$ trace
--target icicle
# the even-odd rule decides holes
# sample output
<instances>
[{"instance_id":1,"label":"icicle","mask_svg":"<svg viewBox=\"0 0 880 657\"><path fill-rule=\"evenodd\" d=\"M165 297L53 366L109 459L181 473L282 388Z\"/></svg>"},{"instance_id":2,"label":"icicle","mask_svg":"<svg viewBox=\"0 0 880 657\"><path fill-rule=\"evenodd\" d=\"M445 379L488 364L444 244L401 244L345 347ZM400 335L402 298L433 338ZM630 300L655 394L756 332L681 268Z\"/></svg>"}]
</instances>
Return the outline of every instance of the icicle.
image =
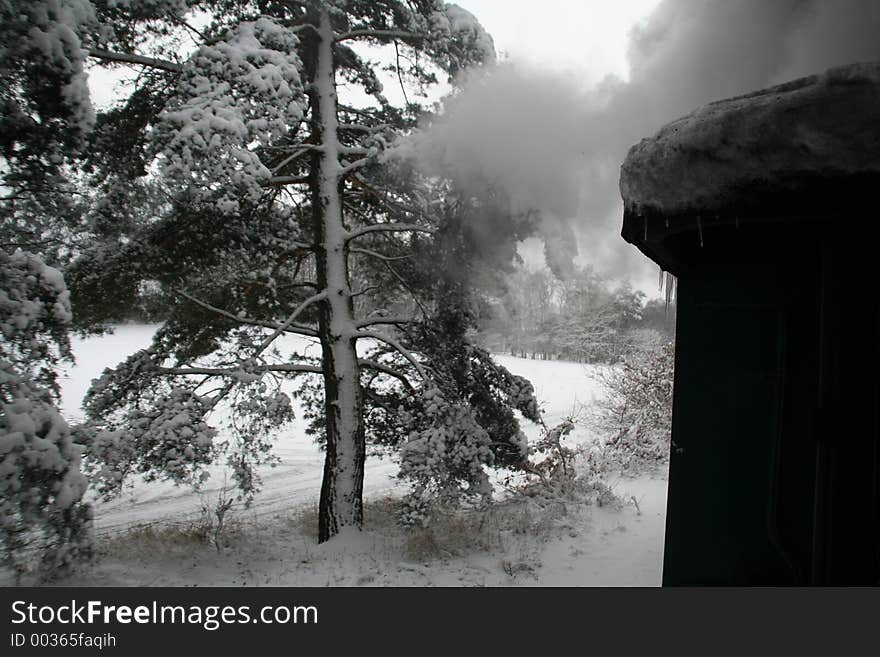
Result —
<instances>
[{"instance_id":1,"label":"icicle","mask_svg":"<svg viewBox=\"0 0 880 657\"><path fill-rule=\"evenodd\" d=\"M672 298L672 290L675 283L672 275L668 272L666 273L665 288L665 303L666 313L668 314L669 305Z\"/></svg>"},{"instance_id":2,"label":"icicle","mask_svg":"<svg viewBox=\"0 0 880 657\"><path fill-rule=\"evenodd\" d=\"M669 218L667 215L665 218L665 227L668 229L670 226Z\"/></svg>"},{"instance_id":3,"label":"icicle","mask_svg":"<svg viewBox=\"0 0 880 657\"><path fill-rule=\"evenodd\" d=\"M664 284L664 275L665 273L662 267L659 267L659 271L658 288L660 292L663 292Z\"/></svg>"},{"instance_id":4,"label":"icicle","mask_svg":"<svg viewBox=\"0 0 880 657\"><path fill-rule=\"evenodd\" d=\"M644 219L644 234L643 239L646 243L647 242L648 236L648 221L646 216Z\"/></svg>"},{"instance_id":5,"label":"icicle","mask_svg":"<svg viewBox=\"0 0 880 657\"><path fill-rule=\"evenodd\" d=\"M699 215L697 218L697 224L700 243L700 247L702 248L704 247L704 243L702 225L701 217Z\"/></svg>"}]
</instances>

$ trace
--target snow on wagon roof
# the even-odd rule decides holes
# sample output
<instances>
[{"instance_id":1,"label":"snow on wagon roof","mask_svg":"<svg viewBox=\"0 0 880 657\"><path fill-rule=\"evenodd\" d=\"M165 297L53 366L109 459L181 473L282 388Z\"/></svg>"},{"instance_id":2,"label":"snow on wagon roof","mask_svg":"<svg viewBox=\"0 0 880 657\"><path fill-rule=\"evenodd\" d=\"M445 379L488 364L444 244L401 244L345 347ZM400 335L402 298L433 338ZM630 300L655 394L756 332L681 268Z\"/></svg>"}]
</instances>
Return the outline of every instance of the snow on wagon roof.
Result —
<instances>
[{"instance_id":1,"label":"snow on wagon roof","mask_svg":"<svg viewBox=\"0 0 880 657\"><path fill-rule=\"evenodd\" d=\"M620 190L628 213L674 214L718 210L741 203L756 187L777 189L782 193L798 190L798 180L839 179L865 174L880 175L880 61L846 66L745 95L710 103L664 126L655 136L643 140L631 148L621 169Z\"/></svg>"}]
</instances>

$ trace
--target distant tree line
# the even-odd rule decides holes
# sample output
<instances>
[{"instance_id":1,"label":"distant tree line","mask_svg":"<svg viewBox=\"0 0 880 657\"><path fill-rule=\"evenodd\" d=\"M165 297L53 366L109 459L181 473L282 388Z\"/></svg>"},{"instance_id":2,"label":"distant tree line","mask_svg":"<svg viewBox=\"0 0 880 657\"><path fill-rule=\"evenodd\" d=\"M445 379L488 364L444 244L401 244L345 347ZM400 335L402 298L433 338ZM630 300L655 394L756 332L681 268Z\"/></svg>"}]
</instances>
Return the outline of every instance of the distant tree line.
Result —
<instances>
[{"instance_id":1,"label":"distant tree line","mask_svg":"<svg viewBox=\"0 0 880 657\"><path fill-rule=\"evenodd\" d=\"M509 276L503 293L489 302L480 325L479 338L488 349L525 358L549 360L554 359L591 363L615 363L627 355L668 343L673 339L675 320L675 304L656 299L647 300L645 293L633 289L629 283L613 284L588 266L576 268L565 280L561 280L549 270L518 269Z\"/></svg>"}]
</instances>

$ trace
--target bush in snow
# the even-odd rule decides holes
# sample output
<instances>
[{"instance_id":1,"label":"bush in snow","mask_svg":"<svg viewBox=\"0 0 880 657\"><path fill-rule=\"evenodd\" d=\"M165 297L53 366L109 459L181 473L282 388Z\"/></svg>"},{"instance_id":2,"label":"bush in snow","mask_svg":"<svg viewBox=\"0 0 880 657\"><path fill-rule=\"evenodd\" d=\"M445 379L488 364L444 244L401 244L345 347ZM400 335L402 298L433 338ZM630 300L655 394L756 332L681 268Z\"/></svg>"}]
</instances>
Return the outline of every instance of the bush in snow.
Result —
<instances>
[{"instance_id":1,"label":"bush in snow","mask_svg":"<svg viewBox=\"0 0 880 657\"><path fill-rule=\"evenodd\" d=\"M529 446L529 458L514 467L505 480L505 487L514 494L535 501L547 514L548 519L567 514L567 503L594 504L598 506L620 505L621 501L613 492L607 481L609 463L601 447L572 443L568 438L580 422L578 415L572 415L553 427L545 427L541 438Z\"/></svg>"},{"instance_id":2,"label":"bush in snow","mask_svg":"<svg viewBox=\"0 0 880 657\"><path fill-rule=\"evenodd\" d=\"M70 429L56 408L58 394L54 367L62 360L71 358L65 329L71 318L67 291L60 273L47 265L37 256L17 251L11 254L0 252L0 377L0 541L3 565L13 568L19 577L29 571L44 574L68 563L89 551L90 508L81 502L87 482L80 472L80 448L72 439Z\"/></svg>"},{"instance_id":3,"label":"bush in snow","mask_svg":"<svg viewBox=\"0 0 880 657\"><path fill-rule=\"evenodd\" d=\"M605 371L600 377L605 389L605 396L598 401L594 421L595 427L604 438L604 451L606 456L625 469L635 469L660 464L668 459L670 446L674 363L674 344L668 343L627 359L619 366Z\"/></svg>"}]
</instances>

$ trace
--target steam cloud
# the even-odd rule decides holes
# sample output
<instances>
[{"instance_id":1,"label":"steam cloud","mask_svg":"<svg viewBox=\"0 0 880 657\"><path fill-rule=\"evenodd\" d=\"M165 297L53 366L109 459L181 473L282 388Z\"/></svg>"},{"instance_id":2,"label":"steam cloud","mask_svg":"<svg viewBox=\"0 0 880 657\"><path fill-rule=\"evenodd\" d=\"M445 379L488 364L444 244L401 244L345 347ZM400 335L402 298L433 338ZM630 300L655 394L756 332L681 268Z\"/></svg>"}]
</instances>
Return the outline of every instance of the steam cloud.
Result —
<instances>
[{"instance_id":1,"label":"steam cloud","mask_svg":"<svg viewBox=\"0 0 880 657\"><path fill-rule=\"evenodd\" d=\"M619 237L622 209L618 188L619 168L629 147L670 121L710 101L736 95L847 63L880 59L880 2L873 0L662 0L646 21L631 32L628 55L630 69L629 82L611 76L592 89L583 90L577 79L504 63L466 81L460 94L447 101L444 114L410 144L425 170L445 174L462 181L481 181L504 188L517 208L537 210L542 216L547 255L564 260L571 256L572 232L576 233L581 259L613 277L643 282L657 275L655 267Z\"/></svg>"}]
</instances>

